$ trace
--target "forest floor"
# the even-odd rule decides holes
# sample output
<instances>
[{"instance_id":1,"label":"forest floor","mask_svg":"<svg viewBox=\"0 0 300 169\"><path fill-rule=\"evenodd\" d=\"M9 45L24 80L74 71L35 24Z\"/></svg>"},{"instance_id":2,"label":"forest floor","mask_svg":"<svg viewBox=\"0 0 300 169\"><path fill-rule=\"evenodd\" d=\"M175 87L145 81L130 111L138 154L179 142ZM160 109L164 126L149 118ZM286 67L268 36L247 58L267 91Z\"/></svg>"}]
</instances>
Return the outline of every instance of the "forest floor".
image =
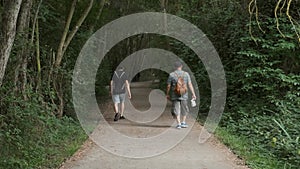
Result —
<instances>
[{"instance_id":1,"label":"forest floor","mask_svg":"<svg viewBox=\"0 0 300 169\"><path fill-rule=\"evenodd\" d=\"M105 150L99 146L91 139L87 140L80 150L60 167L60 169L143 169L147 169L151 168L156 169L250 169L244 164L243 160L239 159L232 151L220 142L216 137L212 136L206 142L199 144L199 135L203 127L197 122L189 129L191 129L184 139L168 151L159 155L147 158L129 158L116 155ZM104 106L101 106L101 110L107 122L117 131L129 137L144 138L155 136L169 129L173 130L176 132L181 132L188 129L176 129L174 126L174 121L170 113L170 102L168 105L163 114L155 121L144 125L139 125L126 119L115 122L113 120L113 112L112 105L110 102ZM134 107L140 110L149 110L150 104L147 98L151 90L148 85L143 85L143 83L135 83L132 88L132 103ZM130 149L134 149L134 145L126 144L122 145L122 142L115 142L111 138L111 147L118 144ZM169 143L170 138L160 140L167 143ZM192 117L188 117L187 123L193 121ZM141 149L141 151L147 151L147 149Z\"/></svg>"}]
</instances>

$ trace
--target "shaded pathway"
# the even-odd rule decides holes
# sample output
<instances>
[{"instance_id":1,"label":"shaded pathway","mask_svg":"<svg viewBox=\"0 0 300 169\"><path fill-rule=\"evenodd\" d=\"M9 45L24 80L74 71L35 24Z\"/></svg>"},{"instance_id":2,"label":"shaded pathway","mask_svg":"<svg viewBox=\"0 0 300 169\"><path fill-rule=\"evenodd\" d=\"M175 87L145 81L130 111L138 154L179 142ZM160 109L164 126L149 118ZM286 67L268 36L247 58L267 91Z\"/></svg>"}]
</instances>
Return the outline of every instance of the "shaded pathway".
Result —
<instances>
[{"instance_id":1,"label":"shaded pathway","mask_svg":"<svg viewBox=\"0 0 300 169\"><path fill-rule=\"evenodd\" d=\"M190 132L184 140L167 152L160 155L149 158L138 159L134 159L117 156L104 150L90 140L88 140L78 152L60 168L63 169L140 169L202 169L247 169L247 167L243 165L243 162L236 157L227 147L220 143L217 139L213 137L203 144L198 144L198 139L202 126L197 123L195 123ZM112 105L107 105L103 113L106 119L114 129L127 136L139 138L145 138L157 135L171 127L177 130L172 126L174 121L170 114L170 106L169 104L160 118L148 124L139 124L131 122L128 120L121 120L117 122L113 122ZM138 110L147 110L150 106L148 99L148 95L151 90L149 84L141 83L135 83L132 88L132 94L133 96L132 103ZM119 142L112 142L111 145L123 144ZM193 121L192 117L188 117L188 122ZM123 145L129 147L134 145ZM165 142L169 141L167 138Z\"/></svg>"}]
</instances>

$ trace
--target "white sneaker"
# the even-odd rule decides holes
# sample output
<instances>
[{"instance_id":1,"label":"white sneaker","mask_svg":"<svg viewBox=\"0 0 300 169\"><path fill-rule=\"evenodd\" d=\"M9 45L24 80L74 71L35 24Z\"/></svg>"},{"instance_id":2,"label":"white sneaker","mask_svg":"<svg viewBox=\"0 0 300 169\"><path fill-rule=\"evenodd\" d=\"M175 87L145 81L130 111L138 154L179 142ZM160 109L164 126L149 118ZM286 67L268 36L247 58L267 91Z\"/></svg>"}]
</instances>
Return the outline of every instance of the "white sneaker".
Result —
<instances>
[{"instance_id":1,"label":"white sneaker","mask_svg":"<svg viewBox=\"0 0 300 169\"><path fill-rule=\"evenodd\" d=\"M182 124L181 122L181 127L184 128L188 128L188 126L184 121Z\"/></svg>"}]
</instances>

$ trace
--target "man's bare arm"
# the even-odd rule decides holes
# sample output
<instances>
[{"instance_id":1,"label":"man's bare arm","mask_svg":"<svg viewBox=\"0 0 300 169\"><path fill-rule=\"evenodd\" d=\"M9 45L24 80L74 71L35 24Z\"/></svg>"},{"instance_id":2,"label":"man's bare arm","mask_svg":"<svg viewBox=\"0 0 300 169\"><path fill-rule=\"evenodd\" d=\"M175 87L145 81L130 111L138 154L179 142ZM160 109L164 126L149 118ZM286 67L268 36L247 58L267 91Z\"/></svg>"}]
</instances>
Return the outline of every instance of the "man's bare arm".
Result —
<instances>
[{"instance_id":1,"label":"man's bare arm","mask_svg":"<svg viewBox=\"0 0 300 169\"><path fill-rule=\"evenodd\" d=\"M126 87L128 94L128 96L131 100L131 94L130 85L127 79L126 82Z\"/></svg>"},{"instance_id":2,"label":"man's bare arm","mask_svg":"<svg viewBox=\"0 0 300 169\"><path fill-rule=\"evenodd\" d=\"M110 93L112 96L113 92L113 81L111 79L110 86Z\"/></svg>"},{"instance_id":3,"label":"man's bare arm","mask_svg":"<svg viewBox=\"0 0 300 169\"><path fill-rule=\"evenodd\" d=\"M166 95L168 99L170 98L169 94L171 86L169 83L167 86Z\"/></svg>"},{"instance_id":4,"label":"man's bare arm","mask_svg":"<svg viewBox=\"0 0 300 169\"><path fill-rule=\"evenodd\" d=\"M195 93L194 88L191 82L188 84L188 85L190 89L192 94L192 98L195 99L196 99L196 97Z\"/></svg>"}]
</instances>

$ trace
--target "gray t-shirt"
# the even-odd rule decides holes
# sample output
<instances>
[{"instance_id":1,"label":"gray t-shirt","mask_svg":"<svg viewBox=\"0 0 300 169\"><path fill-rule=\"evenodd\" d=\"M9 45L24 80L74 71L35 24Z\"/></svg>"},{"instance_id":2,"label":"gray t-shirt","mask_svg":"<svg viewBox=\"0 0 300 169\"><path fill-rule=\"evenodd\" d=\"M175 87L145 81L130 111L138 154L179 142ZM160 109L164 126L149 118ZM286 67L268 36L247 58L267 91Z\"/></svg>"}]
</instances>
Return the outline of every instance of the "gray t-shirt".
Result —
<instances>
[{"instance_id":1,"label":"gray t-shirt","mask_svg":"<svg viewBox=\"0 0 300 169\"><path fill-rule=\"evenodd\" d=\"M170 96L171 100L188 100L188 92L187 92L181 96L176 94L174 91L175 89L176 84L178 79L177 74L179 77L183 77L184 81L188 88L188 85L191 81L190 75L186 72L181 70L177 70L169 74L169 79L168 77L167 84L170 85L171 85L170 92Z\"/></svg>"},{"instance_id":2,"label":"gray t-shirt","mask_svg":"<svg viewBox=\"0 0 300 169\"><path fill-rule=\"evenodd\" d=\"M125 86L126 88L126 80L128 80L127 74L123 71L118 71L120 70L116 71L115 71L113 76L112 78L113 84L112 88L113 86L113 95L122 94L126 93Z\"/></svg>"}]
</instances>

